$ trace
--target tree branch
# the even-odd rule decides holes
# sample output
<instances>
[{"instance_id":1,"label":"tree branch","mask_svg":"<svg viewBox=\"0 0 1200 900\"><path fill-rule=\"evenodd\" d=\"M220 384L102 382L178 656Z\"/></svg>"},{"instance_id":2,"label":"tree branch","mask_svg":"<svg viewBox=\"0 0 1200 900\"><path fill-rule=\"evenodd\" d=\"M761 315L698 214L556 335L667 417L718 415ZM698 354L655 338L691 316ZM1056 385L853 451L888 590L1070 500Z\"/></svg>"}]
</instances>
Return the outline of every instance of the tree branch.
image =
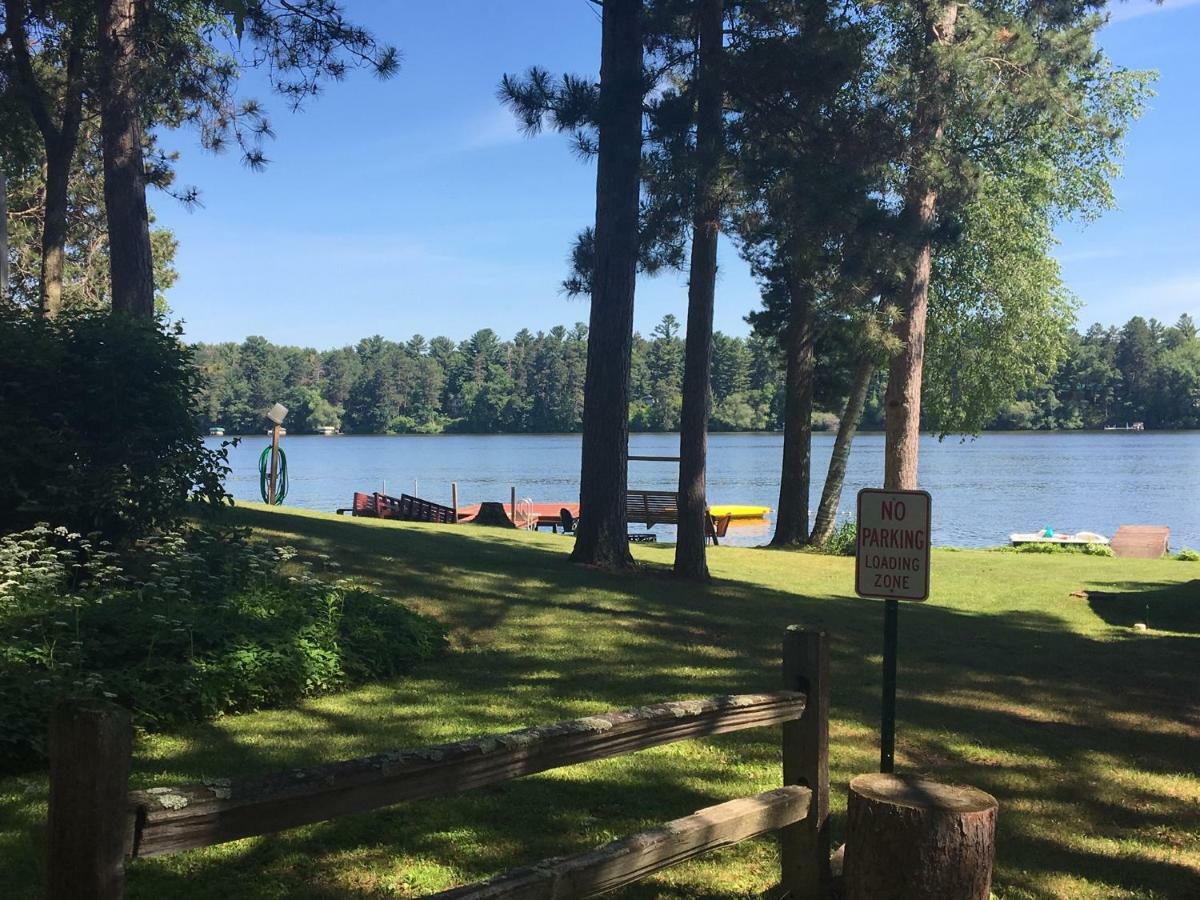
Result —
<instances>
[{"instance_id":1,"label":"tree branch","mask_svg":"<svg viewBox=\"0 0 1200 900\"><path fill-rule=\"evenodd\" d=\"M50 106L34 73L25 26L27 8L23 0L4 0L8 38L13 51L14 73L19 92L24 98L32 118L39 129L47 146L57 143L60 135L50 114Z\"/></svg>"}]
</instances>

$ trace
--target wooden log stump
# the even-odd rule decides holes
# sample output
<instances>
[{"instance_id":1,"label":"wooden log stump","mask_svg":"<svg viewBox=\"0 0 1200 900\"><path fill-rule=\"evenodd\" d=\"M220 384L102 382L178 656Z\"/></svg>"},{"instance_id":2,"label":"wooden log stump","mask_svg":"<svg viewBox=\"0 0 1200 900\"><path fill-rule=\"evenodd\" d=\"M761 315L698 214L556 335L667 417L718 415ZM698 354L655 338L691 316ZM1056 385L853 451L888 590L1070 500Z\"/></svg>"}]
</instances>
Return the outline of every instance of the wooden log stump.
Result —
<instances>
[{"instance_id":1,"label":"wooden log stump","mask_svg":"<svg viewBox=\"0 0 1200 900\"><path fill-rule=\"evenodd\" d=\"M852 779L850 786L844 881L846 900L913 900L929 898L940 900L988 900L995 852L995 832L998 804L993 796L970 787L943 784L926 778L869 773Z\"/></svg>"},{"instance_id":2,"label":"wooden log stump","mask_svg":"<svg viewBox=\"0 0 1200 900\"><path fill-rule=\"evenodd\" d=\"M483 502L476 516L471 520L471 524L512 529L516 527L508 515L503 504L498 502Z\"/></svg>"}]
</instances>

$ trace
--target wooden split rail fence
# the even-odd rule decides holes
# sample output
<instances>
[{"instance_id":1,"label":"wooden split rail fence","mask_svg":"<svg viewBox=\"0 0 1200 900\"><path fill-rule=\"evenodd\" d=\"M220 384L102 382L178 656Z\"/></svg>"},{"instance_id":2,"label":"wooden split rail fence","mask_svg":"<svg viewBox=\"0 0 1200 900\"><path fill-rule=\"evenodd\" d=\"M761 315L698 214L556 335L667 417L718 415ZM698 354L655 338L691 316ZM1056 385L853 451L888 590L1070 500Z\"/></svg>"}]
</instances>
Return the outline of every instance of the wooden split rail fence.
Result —
<instances>
[{"instance_id":1,"label":"wooden split rail fence","mask_svg":"<svg viewBox=\"0 0 1200 900\"><path fill-rule=\"evenodd\" d=\"M48 894L53 900L83 898L115 900L124 894L126 860L175 853L411 801L447 795L577 763L611 757L687 739L782 724L783 787L753 797L731 800L580 855L546 861L436 896L477 900L587 897L616 888L700 854L770 832L780 832L782 895L797 898L826 897L829 889L828 776L829 655L826 634L792 627L784 634L782 691L663 703L475 739L293 769L269 775L210 780L203 783L128 791L133 735L128 712L107 703L63 704L51 719Z\"/></svg>"}]
</instances>

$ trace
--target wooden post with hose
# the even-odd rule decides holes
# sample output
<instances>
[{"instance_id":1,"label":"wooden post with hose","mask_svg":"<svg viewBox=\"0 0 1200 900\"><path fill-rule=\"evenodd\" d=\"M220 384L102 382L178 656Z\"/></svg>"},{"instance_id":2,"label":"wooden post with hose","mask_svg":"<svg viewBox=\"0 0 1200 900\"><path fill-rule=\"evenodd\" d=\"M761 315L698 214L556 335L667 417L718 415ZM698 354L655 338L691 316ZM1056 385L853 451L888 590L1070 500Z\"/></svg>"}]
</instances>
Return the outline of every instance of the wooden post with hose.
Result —
<instances>
[{"instance_id":1,"label":"wooden post with hose","mask_svg":"<svg viewBox=\"0 0 1200 900\"><path fill-rule=\"evenodd\" d=\"M276 504L276 488L278 475L279 455L279 442L282 423L288 412L288 408L277 402L267 413L267 418L272 422L272 442L269 469L269 477L267 491L267 503L272 506Z\"/></svg>"}]
</instances>

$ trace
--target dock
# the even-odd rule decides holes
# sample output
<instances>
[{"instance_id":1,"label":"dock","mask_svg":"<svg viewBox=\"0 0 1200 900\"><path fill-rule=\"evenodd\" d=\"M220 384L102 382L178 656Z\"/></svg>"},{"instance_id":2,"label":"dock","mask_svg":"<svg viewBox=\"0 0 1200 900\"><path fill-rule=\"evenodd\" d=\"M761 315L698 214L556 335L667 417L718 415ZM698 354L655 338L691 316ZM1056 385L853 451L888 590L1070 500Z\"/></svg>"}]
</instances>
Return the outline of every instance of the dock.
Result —
<instances>
[{"instance_id":1,"label":"dock","mask_svg":"<svg viewBox=\"0 0 1200 900\"><path fill-rule=\"evenodd\" d=\"M511 511L509 503L504 506L517 528L534 529L541 527L557 527L560 523L560 513L563 508L569 510L573 518L579 519L579 503L573 502L537 503L517 502L515 517ZM458 511L460 522L469 522L479 513L480 503L461 507Z\"/></svg>"},{"instance_id":2,"label":"dock","mask_svg":"<svg viewBox=\"0 0 1200 900\"><path fill-rule=\"evenodd\" d=\"M1157 559L1165 555L1168 551L1169 530L1168 526L1152 525L1121 525L1111 542L1112 549L1116 557Z\"/></svg>"}]
</instances>

